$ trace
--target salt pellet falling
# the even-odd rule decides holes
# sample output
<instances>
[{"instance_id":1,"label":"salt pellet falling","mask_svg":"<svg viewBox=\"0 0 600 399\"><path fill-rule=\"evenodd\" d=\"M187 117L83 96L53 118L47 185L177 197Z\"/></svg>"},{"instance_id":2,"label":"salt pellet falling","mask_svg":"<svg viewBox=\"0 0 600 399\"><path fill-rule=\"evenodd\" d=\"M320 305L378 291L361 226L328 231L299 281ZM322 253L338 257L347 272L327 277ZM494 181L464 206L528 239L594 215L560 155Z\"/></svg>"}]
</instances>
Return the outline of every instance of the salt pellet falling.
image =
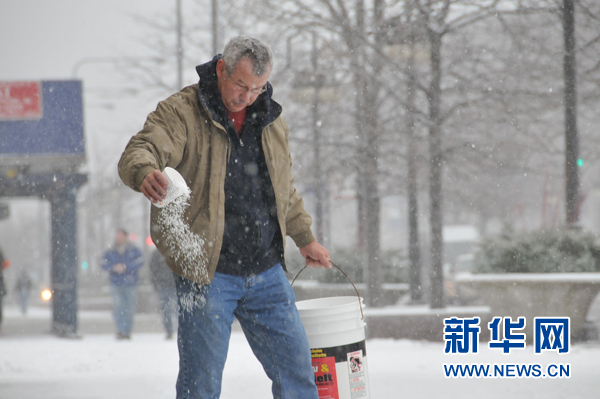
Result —
<instances>
[{"instance_id":1,"label":"salt pellet falling","mask_svg":"<svg viewBox=\"0 0 600 399\"><path fill-rule=\"evenodd\" d=\"M184 214L190 203L190 195L189 190L184 193L160 209L157 220L163 238L170 250L173 257L182 268L185 276L201 284L207 284L210 282L208 276L206 264L206 255L204 249L204 239L197 234L191 231L189 226L185 219Z\"/></svg>"}]
</instances>

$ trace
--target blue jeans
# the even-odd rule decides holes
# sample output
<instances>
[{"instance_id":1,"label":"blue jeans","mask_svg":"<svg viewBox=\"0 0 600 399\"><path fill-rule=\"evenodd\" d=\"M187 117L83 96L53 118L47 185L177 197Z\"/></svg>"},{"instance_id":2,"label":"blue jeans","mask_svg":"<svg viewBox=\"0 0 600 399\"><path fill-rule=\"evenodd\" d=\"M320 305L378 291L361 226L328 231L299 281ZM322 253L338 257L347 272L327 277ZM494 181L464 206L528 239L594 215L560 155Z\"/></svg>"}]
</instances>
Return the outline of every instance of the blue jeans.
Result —
<instances>
[{"instance_id":1,"label":"blue jeans","mask_svg":"<svg viewBox=\"0 0 600 399\"><path fill-rule=\"evenodd\" d=\"M129 335L131 334L133 324L133 320L137 304L137 286L124 286L111 284L111 291L113 299L113 307L114 305L113 313L118 333Z\"/></svg>"},{"instance_id":2,"label":"blue jeans","mask_svg":"<svg viewBox=\"0 0 600 399\"><path fill-rule=\"evenodd\" d=\"M315 384L311 361L310 347L296 308L294 293L279 264L257 276L243 277L216 273L211 283L200 288L197 284L180 277L175 278L179 303L179 319L178 340L180 367L177 383L177 398L215 399L220 398L222 374L227 355L233 319L237 318L252 349L272 383L272 391L274 399L318 399L318 392Z\"/></svg>"},{"instance_id":3,"label":"blue jeans","mask_svg":"<svg viewBox=\"0 0 600 399\"><path fill-rule=\"evenodd\" d=\"M177 324L177 317L178 313L177 308L178 307L176 290L173 288L159 288L159 294L161 306L163 317L163 324L168 335L174 333L174 328Z\"/></svg>"},{"instance_id":4,"label":"blue jeans","mask_svg":"<svg viewBox=\"0 0 600 399\"><path fill-rule=\"evenodd\" d=\"M23 314L26 314L27 312L29 301L30 293L29 289L22 289L18 290L18 299L21 310Z\"/></svg>"}]
</instances>

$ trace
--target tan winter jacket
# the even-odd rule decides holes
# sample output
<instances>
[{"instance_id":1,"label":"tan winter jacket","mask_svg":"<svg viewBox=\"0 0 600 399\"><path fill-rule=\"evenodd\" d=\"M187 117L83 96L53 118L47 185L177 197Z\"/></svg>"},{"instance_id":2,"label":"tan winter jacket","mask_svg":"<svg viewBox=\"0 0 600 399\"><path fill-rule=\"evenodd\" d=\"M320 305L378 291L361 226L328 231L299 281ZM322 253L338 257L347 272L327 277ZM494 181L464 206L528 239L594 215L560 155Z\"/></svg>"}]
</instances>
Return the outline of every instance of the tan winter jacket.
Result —
<instances>
[{"instance_id":1,"label":"tan winter jacket","mask_svg":"<svg viewBox=\"0 0 600 399\"><path fill-rule=\"evenodd\" d=\"M198 83L187 87L158 104L156 110L149 114L142 130L131 138L119 162L119 175L125 184L138 192L146 175L156 169L163 170L168 166L177 170L186 181L191 191L191 204L184 215L189 223L191 231L204 238L207 268L210 281L214 275L220 254L224 230L224 187L227 159L230 148L229 137L224 127L213 120L211 114L198 99ZM289 235L300 248L315 240L310 228L312 222L310 215L305 211L302 199L296 191L291 170L292 164L288 140L288 126L280 115L276 120L264 128L262 134L263 149L276 198L277 213L282 236ZM152 206L151 217L151 236L158 249L165 257L169 266L176 274L197 282L198 273L192 272L185 274L182 267L175 262L156 222L159 208Z\"/></svg>"}]
</instances>

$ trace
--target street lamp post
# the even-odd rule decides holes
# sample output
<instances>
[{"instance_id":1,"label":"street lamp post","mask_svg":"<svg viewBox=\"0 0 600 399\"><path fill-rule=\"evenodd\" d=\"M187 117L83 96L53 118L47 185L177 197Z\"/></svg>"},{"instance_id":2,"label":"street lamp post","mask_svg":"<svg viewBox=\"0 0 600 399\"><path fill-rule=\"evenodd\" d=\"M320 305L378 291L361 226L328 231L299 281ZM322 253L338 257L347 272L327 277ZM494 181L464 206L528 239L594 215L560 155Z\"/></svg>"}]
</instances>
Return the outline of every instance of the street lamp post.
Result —
<instances>
[{"instance_id":1,"label":"street lamp post","mask_svg":"<svg viewBox=\"0 0 600 399\"><path fill-rule=\"evenodd\" d=\"M81 59L75 63L72 69L71 76L73 79L77 79L79 70L83 66L89 64L109 63L110 64L129 63L150 62L159 63L163 63L164 59L160 57L89 57Z\"/></svg>"}]
</instances>

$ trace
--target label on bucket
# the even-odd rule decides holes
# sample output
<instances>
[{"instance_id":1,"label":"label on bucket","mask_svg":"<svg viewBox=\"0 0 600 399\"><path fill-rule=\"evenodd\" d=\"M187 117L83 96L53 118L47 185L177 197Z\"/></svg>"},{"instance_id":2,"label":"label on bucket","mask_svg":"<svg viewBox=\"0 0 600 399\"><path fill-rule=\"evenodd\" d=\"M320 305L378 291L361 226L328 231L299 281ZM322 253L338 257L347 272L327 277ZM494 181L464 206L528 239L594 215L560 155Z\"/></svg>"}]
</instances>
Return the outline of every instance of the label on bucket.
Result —
<instances>
[{"instance_id":1,"label":"label on bucket","mask_svg":"<svg viewBox=\"0 0 600 399\"><path fill-rule=\"evenodd\" d=\"M365 340L347 345L335 347L311 349L313 371L315 375L315 382L317 386L319 395L319 399L355 399L368 397L367 382L366 359L366 353Z\"/></svg>"},{"instance_id":2,"label":"label on bucket","mask_svg":"<svg viewBox=\"0 0 600 399\"><path fill-rule=\"evenodd\" d=\"M329 356L331 357L317 358L318 359L313 358L312 363L313 369L315 376L315 380L318 390L320 399L339 399L337 383L335 356ZM317 351L321 351L318 348Z\"/></svg>"},{"instance_id":3,"label":"label on bucket","mask_svg":"<svg viewBox=\"0 0 600 399\"><path fill-rule=\"evenodd\" d=\"M348 374L349 372L351 399L362 398L367 395L366 387L365 368L365 364L363 358L363 350L352 352L347 354Z\"/></svg>"}]
</instances>

